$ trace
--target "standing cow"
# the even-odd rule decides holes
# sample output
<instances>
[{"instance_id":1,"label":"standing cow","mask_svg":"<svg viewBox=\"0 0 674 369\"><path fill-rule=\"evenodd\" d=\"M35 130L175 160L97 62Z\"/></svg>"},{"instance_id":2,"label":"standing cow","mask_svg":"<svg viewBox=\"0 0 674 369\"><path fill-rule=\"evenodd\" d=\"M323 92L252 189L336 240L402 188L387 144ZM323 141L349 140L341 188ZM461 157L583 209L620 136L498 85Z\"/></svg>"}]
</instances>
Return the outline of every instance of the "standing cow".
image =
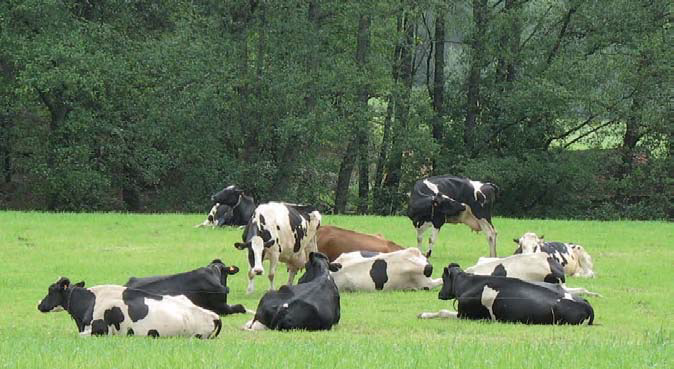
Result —
<instances>
[{"instance_id":1,"label":"standing cow","mask_svg":"<svg viewBox=\"0 0 674 369\"><path fill-rule=\"evenodd\" d=\"M202 338L214 338L220 333L221 321L217 314L197 306L184 296L168 296L158 295L139 290L113 285L102 285L84 289L84 281L71 286L68 278L62 277L49 287L47 296L39 303L38 310L44 313L65 309L75 321L80 335L133 335L159 337L164 336L182 336Z\"/></svg>"},{"instance_id":2,"label":"standing cow","mask_svg":"<svg viewBox=\"0 0 674 369\"><path fill-rule=\"evenodd\" d=\"M227 266L219 259L215 259L209 265L187 272L170 275L164 275L141 278L131 277L124 286L162 295L184 295L196 305L214 312L220 315L225 315L237 313L246 313L246 309L241 304L233 305L227 305L227 295L229 291L227 284L227 276L236 274L240 269L235 266Z\"/></svg>"},{"instance_id":3,"label":"standing cow","mask_svg":"<svg viewBox=\"0 0 674 369\"><path fill-rule=\"evenodd\" d=\"M262 261L266 259L270 260L268 276L270 283L270 290L274 290L274 278L277 265L279 261L287 264L289 272L288 286L292 284L297 271L304 267L310 252L317 251L316 240L316 232L320 224L321 216L319 212L311 207L293 205L276 202L270 202L258 206L246 227L242 236L243 242L235 242L235 247L240 250L248 250L248 258L250 266L248 274L249 282L247 291L250 295L254 290L253 278L257 275L261 275L264 271Z\"/></svg>"},{"instance_id":4,"label":"standing cow","mask_svg":"<svg viewBox=\"0 0 674 369\"><path fill-rule=\"evenodd\" d=\"M566 274L570 276L585 277L594 277L592 258L582 246L577 244L556 242L544 242L543 236L539 237L534 233L528 232L518 239L514 239L515 243L519 245L514 254L544 253L553 257L563 266Z\"/></svg>"},{"instance_id":5,"label":"standing cow","mask_svg":"<svg viewBox=\"0 0 674 369\"><path fill-rule=\"evenodd\" d=\"M491 183L484 183L466 178L445 175L426 178L417 181L411 191L408 207L408 216L412 221L417 231L417 247L422 250L423 236L427 229L432 227L432 231L429 241L429 247L426 257L430 256L438 234L443 224L448 223L464 223L474 231L485 231L490 249L490 257L496 257L496 239L497 233L491 221L491 213L499 187Z\"/></svg>"},{"instance_id":6,"label":"standing cow","mask_svg":"<svg viewBox=\"0 0 674 369\"><path fill-rule=\"evenodd\" d=\"M438 299L445 300L456 299L458 303L458 308L456 313L443 310L437 313L420 313L419 318L451 317L478 320L484 319L505 322L517 322L527 324L581 324L586 321L592 326L594 318L594 312L591 306L586 300L564 291L559 285L530 283L516 278L475 275L463 272L458 264L450 264L443 272L443 286L438 295Z\"/></svg>"},{"instance_id":7,"label":"standing cow","mask_svg":"<svg viewBox=\"0 0 674 369\"><path fill-rule=\"evenodd\" d=\"M388 253L381 253L365 251L352 252L341 255L334 261L342 266L340 270L332 274L336 284L340 291L365 291L388 290L408 290L429 289L442 285L442 278L435 279L431 278L433 267L417 248L409 248Z\"/></svg>"},{"instance_id":8,"label":"standing cow","mask_svg":"<svg viewBox=\"0 0 674 369\"><path fill-rule=\"evenodd\" d=\"M213 204L217 204L229 206L232 210L232 214L230 223L231 225L240 226L246 225L253 215L255 208L255 203L253 197L246 195L242 189L234 185L230 185L217 193L212 195L211 198Z\"/></svg>"},{"instance_id":9,"label":"standing cow","mask_svg":"<svg viewBox=\"0 0 674 369\"><path fill-rule=\"evenodd\" d=\"M282 330L300 329L309 330L329 330L340 321L340 297L339 292L329 272L339 271L340 265L336 263L330 263L326 256L318 252L311 252L306 267L306 272L299 280L297 286L283 286L277 291L268 291L260 300L255 317L244 325L243 330L263 330L267 329Z\"/></svg>"}]
</instances>

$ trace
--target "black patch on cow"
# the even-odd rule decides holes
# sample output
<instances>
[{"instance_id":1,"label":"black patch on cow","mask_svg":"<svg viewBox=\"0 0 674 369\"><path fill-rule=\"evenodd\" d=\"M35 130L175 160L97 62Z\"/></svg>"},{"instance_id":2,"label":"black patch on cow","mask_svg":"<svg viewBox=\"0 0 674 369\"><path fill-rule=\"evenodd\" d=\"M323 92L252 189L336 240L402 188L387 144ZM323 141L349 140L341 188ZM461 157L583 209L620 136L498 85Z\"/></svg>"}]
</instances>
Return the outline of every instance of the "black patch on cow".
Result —
<instances>
[{"instance_id":1,"label":"black patch on cow","mask_svg":"<svg viewBox=\"0 0 674 369\"><path fill-rule=\"evenodd\" d=\"M291 207L287 207L289 214L289 223L292 231L294 235L294 242L295 242L293 250L296 253L300 251L302 241L306 235L307 230L305 226L303 226L302 222L304 219L297 210Z\"/></svg>"},{"instance_id":2,"label":"black patch on cow","mask_svg":"<svg viewBox=\"0 0 674 369\"><path fill-rule=\"evenodd\" d=\"M501 262L500 265L499 263L491 274L491 276L496 276L505 277L507 276L507 272L505 268Z\"/></svg>"},{"instance_id":3,"label":"black patch on cow","mask_svg":"<svg viewBox=\"0 0 674 369\"><path fill-rule=\"evenodd\" d=\"M259 214L259 221L261 226L260 228L264 227L266 225L266 221L264 216L262 215L264 214Z\"/></svg>"},{"instance_id":4,"label":"black patch on cow","mask_svg":"<svg viewBox=\"0 0 674 369\"><path fill-rule=\"evenodd\" d=\"M428 263L424 268L423 274L427 277L431 277L433 269L433 268L432 264Z\"/></svg>"},{"instance_id":5,"label":"black patch on cow","mask_svg":"<svg viewBox=\"0 0 674 369\"><path fill-rule=\"evenodd\" d=\"M97 319L92 322L91 327L91 334L94 335L107 335L108 333L108 326L104 320L102 319Z\"/></svg>"},{"instance_id":6,"label":"black patch on cow","mask_svg":"<svg viewBox=\"0 0 674 369\"><path fill-rule=\"evenodd\" d=\"M254 253L252 247L249 246L248 249L248 259L250 267L253 268L255 263Z\"/></svg>"},{"instance_id":7,"label":"black patch on cow","mask_svg":"<svg viewBox=\"0 0 674 369\"><path fill-rule=\"evenodd\" d=\"M544 281L545 282L549 283L558 284L559 282L558 278L556 277L552 274L549 274L545 276Z\"/></svg>"},{"instance_id":8,"label":"black patch on cow","mask_svg":"<svg viewBox=\"0 0 674 369\"><path fill-rule=\"evenodd\" d=\"M71 291L68 300L68 305L67 309L68 311L75 321L78 327L78 332L83 332L85 327L91 323L93 319L93 310L96 299L95 294L85 288L75 287L70 287Z\"/></svg>"},{"instance_id":9,"label":"black patch on cow","mask_svg":"<svg viewBox=\"0 0 674 369\"><path fill-rule=\"evenodd\" d=\"M372 279L375 284L375 290L382 290L385 284L388 280L387 271L387 265L386 261L380 259L373 262L372 267L370 271L370 275Z\"/></svg>"},{"instance_id":10,"label":"black patch on cow","mask_svg":"<svg viewBox=\"0 0 674 369\"><path fill-rule=\"evenodd\" d=\"M104 315L104 320L107 325L114 325L117 330L120 331L120 323L124 321L124 316L121 309L118 307L113 307L113 308L105 310Z\"/></svg>"},{"instance_id":11,"label":"black patch on cow","mask_svg":"<svg viewBox=\"0 0 674 369\"><path fill-rule=\"evenodd\" d=\"M158 331L154 329L150 329L147 334L148 336L156 338L160 336Z\"/></svg>"},{"instance_id":12,"label":"black patch on cow","mask_svg":"<svg viewBox=\"0 0 674 369\"><path fill-rule=\"evenodd\" d=\"M361 256L365 258L370 258L376 256L380 254L379 252L375 252L371 251L361 250L360 253Z\"/></svg>"},{"instance_id":13,"label":"black patch on cow","mask_svg":"<svg viewBox=\"0 0 674 369\"><path fill-rule=\"evenodd\" d=\"M128 313L133 323L146 317L150 308L145 303L145 299L147 298L161 301L163 296L151 294L140 290L127 288L122 294L122 298L124 302L128 307Z\"/></svg>"},{"instance_id":14,"label":"black patch on cow","mask_svg":"<svg viewBox=\"0 0 674 369\"><path fill-rule=\"evenodd\" d=\"M279 232L281 229L279 225L278 226L278 223L276 227Z\"/></svg>"},{"instance_id":15,"label":"black patch on cow","mask_svg":"<svg viewBox=\"0 0 674 369\"><path fill-rule=\"evenodd\" d=\"M222 321L219 319L217 319L212 322L214 322L215 332L213 336L212 336L213 338L217 337L220 333L222 326ZM244 311L245 313L245 308Z\"/></svg>"},{"instance_id":16,"label":"black patch on cow","mask_svg":"<svg viewBox=\"0 0 674 369\"><path fill-rule=\"evenodd\" d=\"M127 331L127 336L134 336L135 333L133 329L131 328L130 327Z\"/></svg>"}]
</instances>

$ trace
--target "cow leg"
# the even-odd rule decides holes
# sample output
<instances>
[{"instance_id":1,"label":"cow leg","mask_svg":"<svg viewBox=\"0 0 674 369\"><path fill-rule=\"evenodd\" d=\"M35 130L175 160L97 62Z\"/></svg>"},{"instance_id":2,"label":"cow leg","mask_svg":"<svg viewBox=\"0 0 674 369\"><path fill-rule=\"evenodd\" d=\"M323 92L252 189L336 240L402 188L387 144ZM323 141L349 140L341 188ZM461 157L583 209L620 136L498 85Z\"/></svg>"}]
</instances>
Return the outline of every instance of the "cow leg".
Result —
<instances>
[{"instance_id":1,"label":"cow leg","mask_svg":"<svg viewBox=\"0 0 674 369\"><path fill-rule=\"evenodd\" d=\"M256 331L267 330L268 328L262 323L254 319L252 319L244 324L241 328L242 330L251 331Z\"/></svg>"},{"instance_id":2,"label":"cow leg","mask_svg":"<svg viewBox=\"0 0 674 369\"><path fill-rule=\"evenodd\" d=\"M252 266L249 270L248 274L248 278L249 280L247 290L247 294L250 294L254 292L254 280L255 274L252 269Z\"/></svg>"},{"instance_id":3,"label":"cow leg","mask_svg":"<svg viewBox=\"0 0 674 369\"><path fill-rule=\"evenodd\" d=\"M418 227L416 227L417 235L417 246L419 250L423 253L422 245L423 241L423 236L426 231L426 230L433 224L429 222L425 222Z\"/></svg>"},{"instance_id":4,"label":"cow leg","mask_svg":"<svg viewBox=\"0 0 674 369\"><path fill-rule=\"evenodd\" d=\"M437 318L446 319L451 318L455 319L458 318L458 313L443 309L436 313L430 312L422 312L416 316L420 319L432 319Z\"/></svg>"},{"instance_id":5,"label":"cow leg","mask_svg":"<svg viewBox=\"0 0 674 369\"><path fill-rule=\"evenodd\" d=\"M429 249L425 256L427 257L425 258L430 258L432 251L432 249L435 243L440 230L440 229L434 226L431 231L431 234L429 238Z\"/></svg>"},{"instance_id":6,"label":"cow leg","mask_svg":"<svg viewBox=\"0 0 674 369\"><path fill-rule=\"evenodd\" d=\"M478 219L479 226L481 231L485 232L490 249L490 257L497 257L496 248L496 243L497 233L492 224L485 219Z\"/></svg>"},{"instance_id":7,"label":"cow leg","mask_svg":"<svg viewBox=\"0 0 674 369\"><path fill-rule=\"evenodd\" d=\"M288 270L289 274L288 281L287 285L289 286L293 285L294 279L298 271L298 269L294 267L289 267Z\"/></svg>"},{"instance_id":8,"label":"cow leg","mask_svg":"<svg viewBox=\"0 0 674 369\"><path fill-rule=\"evenodd\" d=\"M584 295L596 297L603 297L601 294L593 292L581 287L573 288L567 287L564 285L562 285L563 289L567 292L573 295Z\"/></svg>"},{"instance_id":9,"label":"cow leg","mask_svg":"<svg viewBox=\"0 0 674 369\"><path fill-rule=\"evenodd\" d=\"M270 286L269 291L273 291L274 289L274 285L275 271L279 260L278 259L278 255L274 254L270 256L270 263L269 267L268 276L270 282Z\"/></svg>"}]
</instances>

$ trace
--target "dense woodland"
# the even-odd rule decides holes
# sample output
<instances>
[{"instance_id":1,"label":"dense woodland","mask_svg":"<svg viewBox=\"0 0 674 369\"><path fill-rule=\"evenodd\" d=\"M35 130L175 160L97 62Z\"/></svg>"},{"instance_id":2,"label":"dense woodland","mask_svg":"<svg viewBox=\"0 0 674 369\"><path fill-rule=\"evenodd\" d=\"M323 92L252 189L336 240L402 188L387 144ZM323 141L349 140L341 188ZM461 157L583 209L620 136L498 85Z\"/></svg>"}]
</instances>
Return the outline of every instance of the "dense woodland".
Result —
<instances>
[{"instance_id":1,"label":"dense woodland","mask_svg":"<svg viewBox=\"0 0 674 369\"><path fill-rule=\"evenodd\" d=\"M238 184L260 200L281 200L316 204L325 212L391 214L405 212L408 191L416 179L433 174L453 174L496 183L501 189L495 210L498 215L530 217L672 219L673 185L672 63L671 2L666 0L458 0L454 1L230 0L2 0L0 6L0 207L8 209L151 211L207 211L210 194L229 184Z\"/></svg>"}]
</instances>

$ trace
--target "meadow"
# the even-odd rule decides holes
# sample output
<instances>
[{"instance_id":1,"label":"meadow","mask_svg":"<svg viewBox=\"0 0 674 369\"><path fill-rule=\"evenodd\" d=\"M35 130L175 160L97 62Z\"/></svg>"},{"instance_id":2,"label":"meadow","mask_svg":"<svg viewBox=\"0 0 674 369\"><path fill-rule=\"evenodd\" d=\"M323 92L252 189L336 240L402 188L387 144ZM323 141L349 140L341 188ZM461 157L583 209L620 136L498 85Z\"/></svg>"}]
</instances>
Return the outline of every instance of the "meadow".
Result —
<instances>
[{"instance_id":1,"label":"meadow","mask_svg":"<svg viewBox=\"0 0 674 369\"><path fill-rule=\"evenodd\" d=\"M245 332L238 329L252 316L240 314L223 317L223 330L216 340L127 337L78 337L76 326L67 313L41 314L35 307L59 275L88 284L124 284L129 277L176 273L206 265L215 257L240 267L242 271L228 279L230 304L241 303L253 311L269 284L266 276L256 278L256 291L250 295L245 295L247 263L246 252L236 250L232 244L241 238L241 228L199 229L191 227L203 220L204 214L169 214L147 215L107 213L86 214L23 212L0 212L0 368L227 368L250 367L273 368L484 368L670 368L674 367L672 340L672 319L674 315L674 224L668 222L535 220L496 218L494 223L499 233L497 244L499 256L511 255L515 247L512 239L532 230L551 240L582 243L594 259L596 279L569 278L567 285L599 292L604 298L588 298L595 310L595 326L535 326L452 320L417 320L416 315L421 311L453 310L452 302L437 300L438 289L430 291L341 294L341 322L330 332ZM436 278L450 261L469 267L480 256L489 254L485 235L471 232L466 226L445 225L441 232L431 260ZM416 245L416 234L408 218L400 217L348 216L324 216L323 222L367 233L378 233L408 248ZM288 278L282 265L277 273L277 285Z\"/></svg>"}]
</instances>

